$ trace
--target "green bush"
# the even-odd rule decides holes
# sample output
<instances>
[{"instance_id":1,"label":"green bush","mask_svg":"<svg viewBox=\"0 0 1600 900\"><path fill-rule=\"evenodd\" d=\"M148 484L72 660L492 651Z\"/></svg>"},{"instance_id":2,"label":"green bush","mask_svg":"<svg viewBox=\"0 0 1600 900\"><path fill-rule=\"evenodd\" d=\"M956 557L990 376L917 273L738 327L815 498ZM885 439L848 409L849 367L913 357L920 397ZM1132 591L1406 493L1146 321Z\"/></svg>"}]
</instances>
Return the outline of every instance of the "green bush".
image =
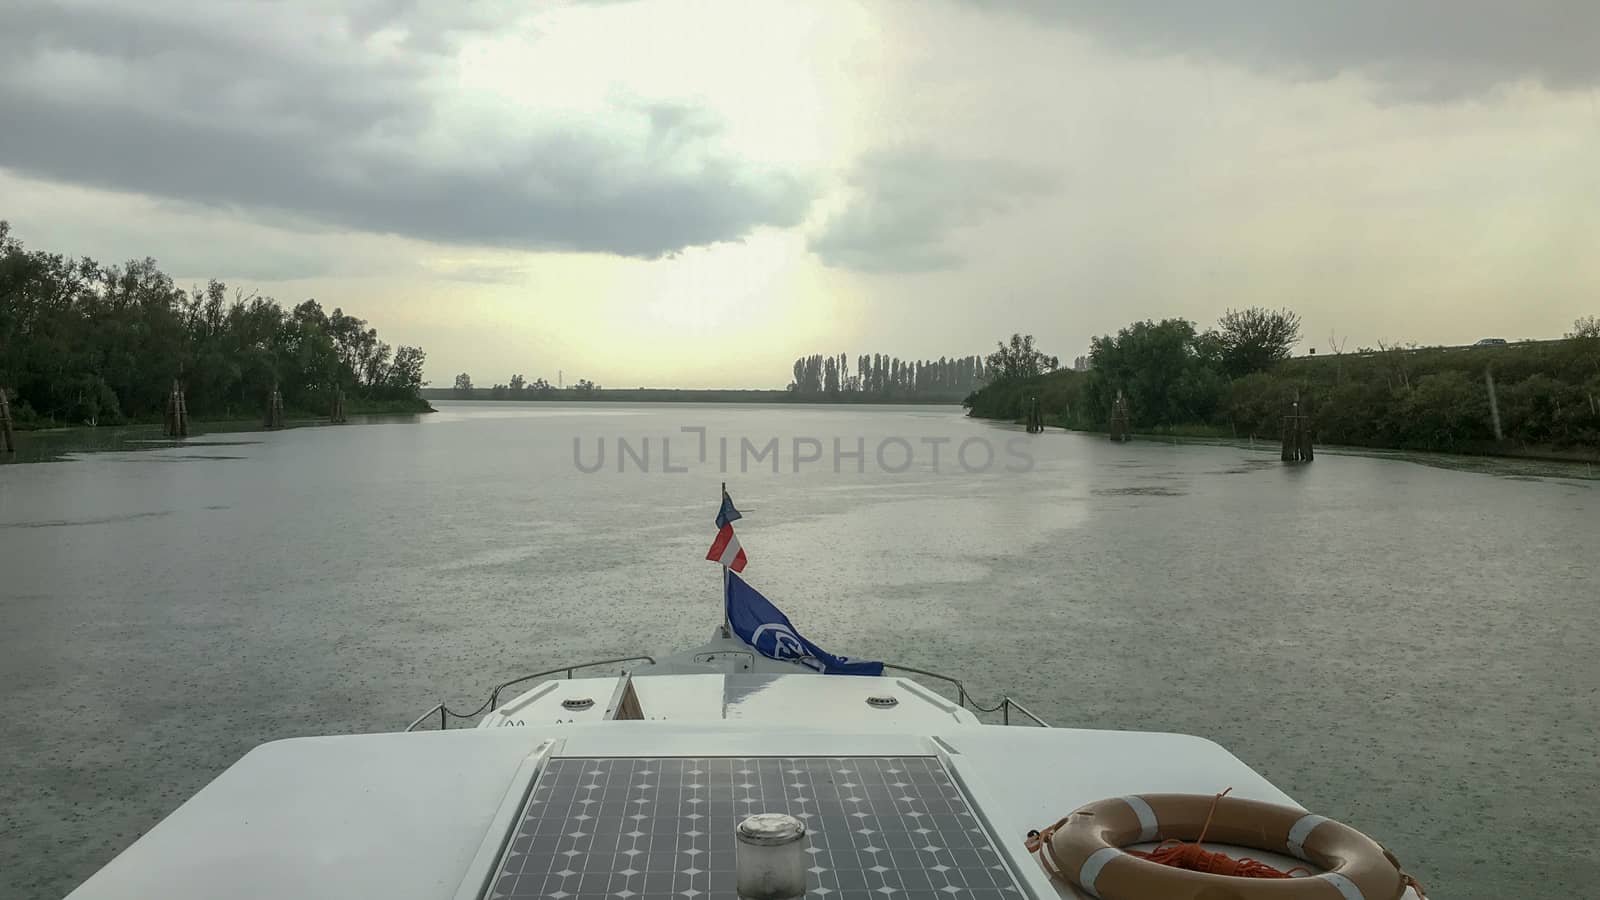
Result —
<instances>
[{"instance_id":1,"label":"green bush","mask_svg":"<svg viewBox=\"0 0 1600 900\"><path fill-rule=\"evenodd\" d=\"M1047 417L1074 428L1105 428L1118 387L1129 400L1135 430L1207 432L1274 439L1281 435L1283 418L1298 391L1321 443L1467 453L1508 447L1600 450L1600 339L1578 339L1497 347L1380 352L1286 360L1270 370L1227 379L1209 357L1204 336L1170 323L1140 323L1095 344L1109 367L988 385L965 401L974 416L1011 419L1022 417L1028 397L1039 396ZM1485 373L1493 373L1504 438L1496 441Z\"/></svg>"}]
</instances>

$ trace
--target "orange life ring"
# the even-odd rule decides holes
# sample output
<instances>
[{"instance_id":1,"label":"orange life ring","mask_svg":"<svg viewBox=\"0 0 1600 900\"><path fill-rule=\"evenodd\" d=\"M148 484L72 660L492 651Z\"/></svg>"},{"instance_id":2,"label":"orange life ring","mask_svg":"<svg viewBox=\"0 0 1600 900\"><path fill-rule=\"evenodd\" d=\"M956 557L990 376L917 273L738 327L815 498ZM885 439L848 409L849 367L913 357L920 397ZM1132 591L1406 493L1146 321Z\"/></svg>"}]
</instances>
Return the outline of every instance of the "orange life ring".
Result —
<instances>
[{"instance_id":1,"label":"orange life ring","mask_svg":"<svg viewBox=\"0 0 1600 900\"><path fill-rule=\"evenodd\" d=\"M1030 837L1029 848L1038 850L1048 870L1092 896L1106 900L1397 900L1416 882L1401 871L1398 861L1376 841L1344 824L1299 809L1238 798L1180 794L1155 794L1106 799L1082 807L1041 835ZM1323 874L1303 877L1260 879L1211 874L1177 868L1131 855L1120 849L1128 845L1172 840L1195 841L1204 829L1206 841L1290 855L1325 870Z\"/></svg>"}]
</instances>

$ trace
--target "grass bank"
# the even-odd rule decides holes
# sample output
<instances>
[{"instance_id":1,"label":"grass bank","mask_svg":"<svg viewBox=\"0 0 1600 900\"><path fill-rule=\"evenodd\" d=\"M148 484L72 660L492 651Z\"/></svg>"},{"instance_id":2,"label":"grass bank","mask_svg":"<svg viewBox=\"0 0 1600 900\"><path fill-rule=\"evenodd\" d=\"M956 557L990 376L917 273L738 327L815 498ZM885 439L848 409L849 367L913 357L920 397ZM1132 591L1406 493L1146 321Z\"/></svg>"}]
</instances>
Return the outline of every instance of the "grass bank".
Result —
<instances>
[{"instance_id":1,"label":"grass bank","mask_svg":"<svg viewBox=\"0 0 1600 900\"><path fill-rule=\"evenodd\" d=\"M1283 417L1297 395L1312 419L1319 444L1354 448L1587 461L1600 460L1600 340L1577 339L1482 348L1419 348L1287 360L1266 371L1230 379L1173 366L1161 372L1139 371L1115 378L1096 370L1054 372L1034 378L990 385L968 397L965 404L976 417L1020 421L1031 398L1037 397L1049 422L1078 430L1106 430L1112 397L1120 390L1129 400L1134 431L1148 434L1250 440L1278 440Z\"/></svg>"},{"instance_id":2,"label":"grass bank","mask_svg":"<svg viewBox=\"0 0 1600 900\"><path fill-rule=\"evenodd\" d=\"M96 429L158 428L165 422L161 416L142 415L93 425L83 422L65 422L46 417L31 416L14 420L14 427L17 432L89 431ZM376 400L346 398L345 411L347 416L413 415L437 411L426 400L419 398ZM230 409L218 412L190 415L190 424L211 426L222 425L231 426L226 430L248 430L250 425L261 428L265 410L252 415ZM285 410L285 419L289 426L328 424L328 414L288 406Z\"/></svg>"}]
</instances>

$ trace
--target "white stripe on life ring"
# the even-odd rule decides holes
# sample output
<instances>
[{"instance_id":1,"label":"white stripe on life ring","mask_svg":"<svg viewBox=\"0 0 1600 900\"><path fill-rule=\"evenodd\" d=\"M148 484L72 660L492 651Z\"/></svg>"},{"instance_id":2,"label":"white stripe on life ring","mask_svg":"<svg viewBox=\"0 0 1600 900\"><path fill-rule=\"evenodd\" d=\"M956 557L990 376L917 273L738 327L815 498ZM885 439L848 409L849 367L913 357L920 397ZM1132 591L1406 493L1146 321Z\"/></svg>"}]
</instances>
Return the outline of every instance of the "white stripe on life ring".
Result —
<instances>
[{"instance_id":1,"label":"white stripe on life ring","mask_svg":"<svg viewBox=\"0 0 1600 900\"><path fill-rule=\"evenodd\" d=\"M1288 851L1297 858L1307 862L1307 859L1303 845L1317 827L1330 820L1323 816L1312 814L1308 814L1296 821L1288 833L1286 844Z\"/></svg>"},{"instance_id":2,"label":"white stripe on life ring","mask_svg":"<svg viewBox=\"0 0 1600 900\"><path fill-rule=\"evenodd\" d=\"M1137 843L1147 843L1156 840L1158 833L1158 821L1153 810L1145 800L1138 796L1125 796L1121 798L1136 813L1142 829Z\"/></svg>"},{"instance_id":3,"label":"white stripe on life ring","mask_svg":"<svg viewBox=\"0 0 1600 900\"><path fill-rule=\"evenodd\" d=\"M1079 885L1095 897L1100 897L1095 888L1095 882L1102 869L1113 859L1121 855L1122 851L1118 848L1112 847L1106 847L1096 851L1087 858L1080 869L1078 881Z\"/></svg>"},{"instance_id":4,"label":"white stripe on life ring","mask_svg":"<svg viewBox=\"0 0 1600 900\"><path fill-rule=\"evenodd\" d=\"M1330 872L1318 876L1334 886L1346 900L1365 900L1364 894L1351 880L1342 875Z\"/></svg>"}]
</instances>

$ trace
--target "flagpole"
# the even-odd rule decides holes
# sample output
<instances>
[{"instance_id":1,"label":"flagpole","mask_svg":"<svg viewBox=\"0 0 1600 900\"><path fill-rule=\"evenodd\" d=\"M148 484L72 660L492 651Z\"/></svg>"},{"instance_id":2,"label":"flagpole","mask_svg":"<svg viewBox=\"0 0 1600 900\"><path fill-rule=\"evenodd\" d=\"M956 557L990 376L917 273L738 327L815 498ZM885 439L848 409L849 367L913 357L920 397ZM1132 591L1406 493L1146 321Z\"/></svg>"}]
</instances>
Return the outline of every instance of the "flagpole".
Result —
<instances>
[{"instance_id":1,"label":"flagpole","mask_svg":"<svg viewBox=\"0 0 1600 900\"><path fill-rule=\"evenodd\" d=\"M721 592L719 596L719 603L722 607L723 618L722 629L722 637L731 638L731 625L727 617L727 602L726 598L728 586L728 568L723 565L721 576ZM719 511L726 493L726 481L721 483L721 492L718 497Z\"/></svg>"}]
</instances>

